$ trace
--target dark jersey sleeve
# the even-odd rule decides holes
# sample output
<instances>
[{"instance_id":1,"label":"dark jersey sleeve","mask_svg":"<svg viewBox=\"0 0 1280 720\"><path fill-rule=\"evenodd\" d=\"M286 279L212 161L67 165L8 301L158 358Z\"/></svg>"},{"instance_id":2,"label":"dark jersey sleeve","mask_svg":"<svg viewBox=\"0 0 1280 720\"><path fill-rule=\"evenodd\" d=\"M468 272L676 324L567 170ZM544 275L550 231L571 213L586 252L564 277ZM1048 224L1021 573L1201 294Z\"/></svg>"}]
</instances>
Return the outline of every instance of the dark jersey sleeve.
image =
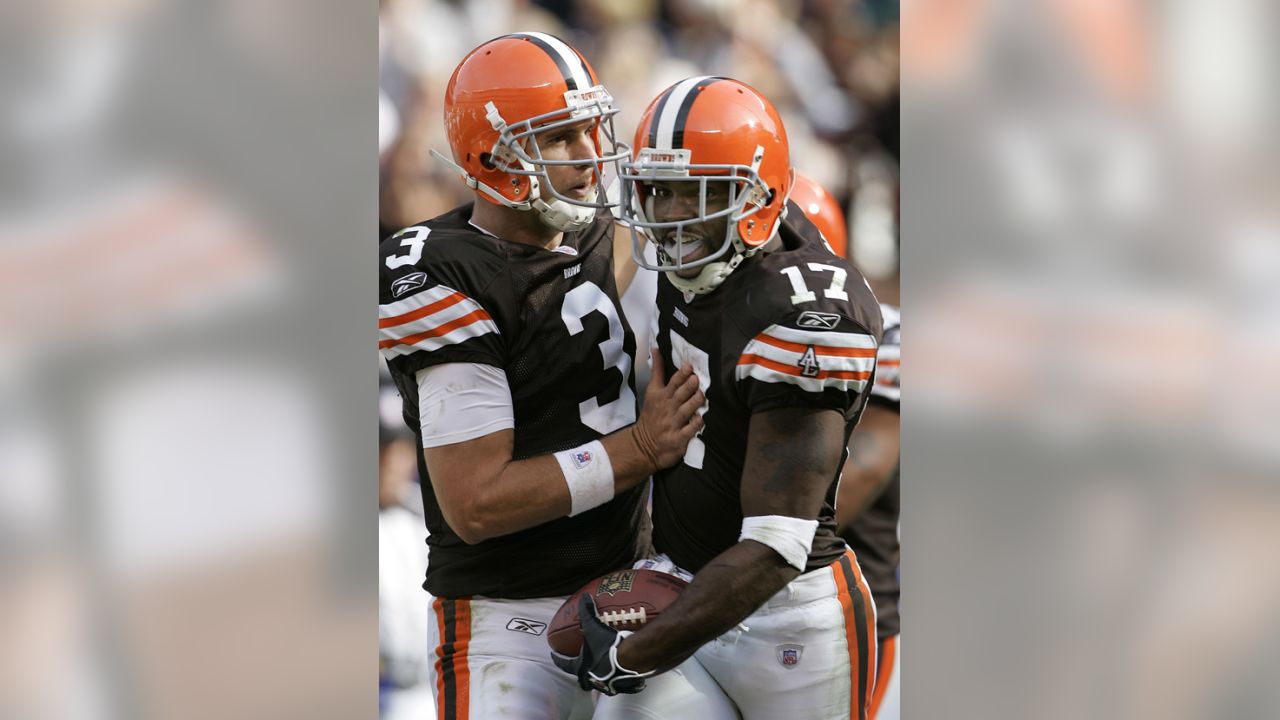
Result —
<instances>
[{"instance_id":1,"label":"dark jersey sleeve","mask_svg":"<svg viewBox=\"0 0 1280 720\"><path fill-rule=\"evenodd\" d=\"M411 377L417 370L444 363L463 362L504 367L504 342L499 323L493 314L500 302L487 292L494 278L502 273L504 265L502 258L447 230L435 230L425 224L405 229L388 239L381 247L379 327L379 347L392 370Z\"/></svg>"},{"instance_id":2,"label":"dark jersey sleeve","mask_svg":"<svg viewBox=\"0 0 1280 720\"><path fill-rule=\"evenodd\" d=\"M900 404L900 311L893 306L881 304L884 329L883 338L878 350L875 382L871 391L872 399L891 405L894 409L898 409Z\"/></svg>"},{"instance_id":3,"label":"dark jersey sleeve","mask_svg":"<svg viewBox=\"0 0 1280 720\"><path fill-rule=\"evenodd\" d=\"M877 350L876 338L852 319L837 313L805 311L790 313L762 330L749 340L736 360L735 377L744 402L752 413L783 407L810 407L836 410L845 415L855 409L873 377Z\"/></svg>"},{"instance_id":4,"label":"dark jersey sleeve","mask_svg":"<svg viewBox=\"0 0 1280 720\"><path fill-rule=\"evenodd\" d=\"M726 352L726 361L735 363L734 376L740 398L751 413L782 407L809 407L838 410L848 418L855 417L866 401L876 369L876 353L882 331L881 314L871 290L857 270L830 253L818 230L792 202L791 211L779 234L783 250L765 255L757 265L747 295L739 302L744 312L732 315L743 345L736 357Z\"/></svg>"}]
</instances>

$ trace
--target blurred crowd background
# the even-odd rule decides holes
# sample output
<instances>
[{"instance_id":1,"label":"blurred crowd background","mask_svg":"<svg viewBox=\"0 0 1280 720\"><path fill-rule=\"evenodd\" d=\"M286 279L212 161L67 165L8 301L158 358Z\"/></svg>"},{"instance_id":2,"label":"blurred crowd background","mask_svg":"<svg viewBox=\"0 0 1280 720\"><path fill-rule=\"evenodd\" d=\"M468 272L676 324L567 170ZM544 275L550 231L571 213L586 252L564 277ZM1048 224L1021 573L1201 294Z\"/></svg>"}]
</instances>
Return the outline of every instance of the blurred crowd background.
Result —
<instances>
[{"instance_id":1,"label":"blurred crowd background","mask_svg":"<svg viewBox=\"0 0 1280 720\"><path fill-rule=\"evenodd\" d=\"M703 74L728 76L749 83L776 104L787 128L793 164L835 195L850 216L853 255L875 283L879 295L888 302L897 301L898 67L898 0L482 0L474 3L443 0L381 0L379 70L381 175L380 236L429 218L473 198L455 174L428 155L429 147L450 154L442 118L445 87L456 65L476 46L496 36L515 31L544 31L568 41L587 58L622 110L614 120L619 139L630 145L644 109L659 92L685 77Z\"/></svg>"},{"instance_id":2,"label":"blurred crowd background","mask_svg":"<svg viewBox=\"0 0 1280 720\"><path fill-rule=\"evenodd\" d=\"M580 47L633 114L673 75L721 71L757 85L786 108L798 164L839 195L852 217L869 181L879 187L863 238L894 238L855 258L869 272L899 248L909 387L903 411L903 603L907 642L903 712L921 718L1270 718L1279 715L1280 548L1280 137L1280 7L1270 0L910 0L901 4L899 40L884 33L897 22L884 6L849 2L511 4L213 0L3 0L0 16L0 718L375 717L378 679L377 554L376 274L369 228L419 221L450 205L461 188L409 146L445 148L431 108L457 58L483 39L513 28L555 31ZM885 66L901 68L901 126L887 118Z\"/></svg>"},{"instance_id":3,"label":"blurred crowd background","mask_svg":"<svg viewBox=\"0 0 1280 720\"><path fill-rule=\"evenodd\" d=\"M1261 718L1279 713L1280 619L1280 387L1280 164L1279 5L1271 0L1039 0L916 0L902 3L902 246L906 392L903 405L903 601L906 653L903 708L913 717L1160 718Z\"/></svg>"}]
</instances>

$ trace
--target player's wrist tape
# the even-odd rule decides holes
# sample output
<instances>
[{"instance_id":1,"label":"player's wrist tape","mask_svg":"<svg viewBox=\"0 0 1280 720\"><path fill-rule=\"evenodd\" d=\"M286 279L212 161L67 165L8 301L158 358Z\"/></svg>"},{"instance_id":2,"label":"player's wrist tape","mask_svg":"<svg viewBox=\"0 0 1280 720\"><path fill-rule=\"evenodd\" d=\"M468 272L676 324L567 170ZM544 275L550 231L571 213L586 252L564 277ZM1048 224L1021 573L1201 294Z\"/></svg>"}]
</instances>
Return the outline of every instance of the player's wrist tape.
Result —
<instances>
[{"instance_id":1,"label":"player's wrist tape","mask_svg":"<svg viewBox=\"0 0 1280 720\"><path fill-rule=\"evenodd\" d=\"M774 550L790 565L803 572L805 568L819 521L777 515L744 517L739 541L749 539L763 544Z\"/></svg>"},{"instance_id":2,"label":"player's wrist tape","mask_svg":"<svg viewBox=\"0 0 1280 720\"><path fill-rule=\"evenodd\" d=\"M597 440L571 449L555 453L554 457L559 464L568 487L571 499L571 510L569 515L573 516L608 502L614 497L614 475L610 459L602 443Z\"/></svg>"}]
</instances>

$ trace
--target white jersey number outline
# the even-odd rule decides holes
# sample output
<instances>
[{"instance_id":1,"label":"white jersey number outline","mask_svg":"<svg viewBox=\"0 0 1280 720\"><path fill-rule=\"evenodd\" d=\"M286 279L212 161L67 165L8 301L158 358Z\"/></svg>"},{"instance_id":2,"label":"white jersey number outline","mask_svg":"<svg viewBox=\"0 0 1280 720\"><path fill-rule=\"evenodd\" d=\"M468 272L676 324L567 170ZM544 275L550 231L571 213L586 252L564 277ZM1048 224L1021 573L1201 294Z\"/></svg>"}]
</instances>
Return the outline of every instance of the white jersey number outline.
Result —
<instances>
[{"instance_id":1,"label":"white jersey number outline","mask_svg":"<svg viewBox=\"0 0 1280 720\"><path fill-rule=\"evenodd\" d=\"M416 264L421 258L424 244L431 229L424 226L418 226L405 229L395 235L392 239L404 236L399 243L403 247L407 247L408 251L404 254L386 257L385 264L390 269L397 269L404 266Z\"/></svg>"},{"instance_id":2,"label":"white jersey number outline","mask_svg":"<svg viewBox=\"0 0 1280 720\"><path fill-rule=\"evenodd\" d=\"M825 298L848 301L848 295L844 288L847 277L847 270L836 266L810 262L806 264L812 272L820 272L825 271L833 273L832 283L823 293ZM793 289L793 294L789 297L793 305L816 300L816 294L809 290L799 268L795 266L780 269L780 273L786 275Z\"/></svg>"},{"instance_id":3,"label":"white jersey number outline","mask_svg":"<svg viewBox=\"0 0 1280 720\"><path fill-rule=\"evenodd\" d=\"M687 361L693 368L699 382L699 388L707 398L697 411L698 416L704 416L709 407L710 366L708 353L691 344L674 330L670 330L669 335L671 344L672 370L679 370ZM682 462L694 469L703 469L705 454L705 445L701 438L701 435L706 425L689 443Z\"/></svg>"},{"instance_id":4,"label":"white jersey number outline","mask_svg":"<svg viewBox=\"0 0 1280 720\"><path fill-rule=\"evenodd\" d=\"M608 434L636 422L636 397L628 381L632 368L633 358L625 352L623 326L613 302L595 283L588 281L576 287L565 295L560 315L571 337L577 335L584 330L582 320L593 312L599 312L607 319L609 337L598 344L605 370L616 368L620 371L621 383L617 399L603 405L599 403L598 396L579 403L579 412L582 423L602 434Z\"/></svg>"}]
</instances>

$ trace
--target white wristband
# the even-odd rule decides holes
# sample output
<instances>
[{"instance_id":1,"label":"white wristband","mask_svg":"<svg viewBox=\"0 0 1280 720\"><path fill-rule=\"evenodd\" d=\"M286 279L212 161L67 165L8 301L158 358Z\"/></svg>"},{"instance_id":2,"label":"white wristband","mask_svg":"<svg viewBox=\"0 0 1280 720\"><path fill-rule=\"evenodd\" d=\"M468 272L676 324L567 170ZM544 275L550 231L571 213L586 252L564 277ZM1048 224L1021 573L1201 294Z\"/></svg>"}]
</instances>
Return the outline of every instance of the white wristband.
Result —
<instances>
[{"instance_id":1,"label":"white wristband","mask_svg":"<svg viewBox=\"0 0 1280 720\"><path fill-rule=\"evenodd\" d=\"M776 551L787 563L803 572L805 568L818 525L818 520L803 520L799 518L775 515L744 517L739 541L746 539L757 541Z\"/></svg>"},{"instance_id":2,"label":"white wristband","mask_svg":"<svg viewBox=\"0 0 1280 720\"><path fill-rule=\"evenodd\" d=\"M571 496L571 510L568 516L574 516L610 501L614 496L614 476L610 460L602 443L597 440L572 449L555 453L554 456L560 466Z\"/></svg>"}]
</instances>

